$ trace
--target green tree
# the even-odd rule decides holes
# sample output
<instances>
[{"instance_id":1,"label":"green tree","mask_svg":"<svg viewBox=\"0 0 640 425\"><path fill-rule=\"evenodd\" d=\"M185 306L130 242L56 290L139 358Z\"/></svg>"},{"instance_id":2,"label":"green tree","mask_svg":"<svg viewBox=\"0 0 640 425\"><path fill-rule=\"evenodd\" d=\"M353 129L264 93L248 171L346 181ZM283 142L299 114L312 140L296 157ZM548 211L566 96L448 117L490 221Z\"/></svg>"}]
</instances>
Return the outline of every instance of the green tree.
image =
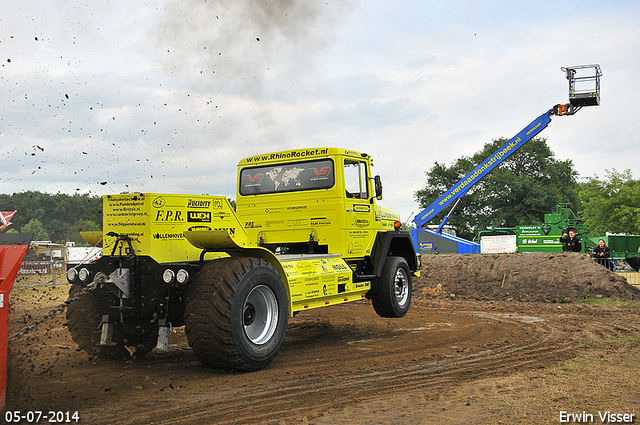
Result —
<instances>
[{"instance_id":1,"label":"green tree","mask_svg":"<svg viewBox=\"0 0 640 425\"><path fill-rule=\"evenodd\" d=\"M582 216L589 228L592 235L603 235L607 232L616 233L640 234L640 180L634 180L630 169L618 172L613 168L611 171L607 170L605 179L601 180L596 176L588 178L586 182L580 184L579 196L583 207Z\"/></svg>"},{"instance_id":2,"label":"green tree","mask_svg":"<svg viewBox=\"0 0 640 425\"><path fill-rule=\"evenodd\" d=\"M556 159L544 138L534 138L505 160L489 174L475 184L461 200L450 216L450 223L457 228L459 236L471 239L480 231L494 226L501 227L542 223L545 213L553 212L557 203L566 202L571 203L574 210L578 210L579 204L577 174L571 160L560 161ZM505 143L508 139L499 139L487 144L471 157L462 157L456 160L451 167L437 163L426 173L427 185L413 195L423 209L436 199ZM435 216L432 223L439 224L451 207Z\"/></svg>"},{"instance_id":3,"label":"green tree","mask_svg":"<svg viewBox=\"0 0 640 425\"><path fill-rule=\"evenodd\" d=\"M49 236L41 222L37 219L32 219L20 229L22 233L33 233L33 240L40 241L45 241L49 240Z\"/></svg>"},{"instance_id":4,"label":"green tree","mask_svg":"<svg viewBox=\"0 0 640 425\"><path fill-rule=\"evenodd\" d=\"M68 232L68 237L67 235L66 241L71 241L76 242L76 245L81 246L86 246L88 245L81 236L79 232L88 231L97 231L102 229L97 223L89 220L79 220L71 226Z\"/></svg>"},{"instance_id":5,"label":"green tree","mask_svg":"<svg viewBox=\"0 0 640 425\"><path fill-rule=\"evenodd\" d=\"M102 198L95 196L83 195L49 194L33 191L10 194L0 194L0 208L5 211L14 210L18 211L12 220L12 227L19 229L33 219L39 220L51 241L61 243L68 241L80 241L79 229L86 230L93 230L77 223L95 223L100 229L102 225Z\"/></svg>"}]
</instances>

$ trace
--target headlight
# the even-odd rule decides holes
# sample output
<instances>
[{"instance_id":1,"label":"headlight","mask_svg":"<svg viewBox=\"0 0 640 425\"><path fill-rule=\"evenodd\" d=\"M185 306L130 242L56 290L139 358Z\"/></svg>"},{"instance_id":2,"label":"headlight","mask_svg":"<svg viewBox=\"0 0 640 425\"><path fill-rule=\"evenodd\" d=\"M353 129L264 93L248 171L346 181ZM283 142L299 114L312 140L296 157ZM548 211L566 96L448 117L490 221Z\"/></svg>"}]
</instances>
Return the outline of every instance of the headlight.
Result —
<instances>
[{"instance_id":1,"label":"headlight","mask_svg":"<svg viewBox=\"0 0 640 425\"><path fill-rule=\"evenodd\" d=\"M90 274L88 270L89 269L83 268L78 272L78 276L81 281L85 283L86 283L88 279Z\"/></svg>"},{"instance_id":2,"label":"headlight","mask_svg":"<svg viewBox=\"0 0 640 425\"><path fill-rule=\"evenodd\" d=\"M76 280L78 276L78 272L77 272L76 268L72 268L67 271L67 278L69 282L72 282Z\"/></svg>"},{"instance_id":3,"label":"headlight","mask_svg":"<svg viewBox=\"0 0 640 425\"><path fill-rule=\"evenodd\" d=\"M186 270L182 269L181 269L177 272L176 277L176 279L178 283L182 284L186 282L188 280L189 276L188 272Z\"/></svg>"},{"instance_id":4,"label":"headlight","mask_svg":"<svg viewBox=\"0 0 640 425\"><path fill-rule=\"evenodd\" d=\"M173 282L175 277L175 273L170 269L166 269L163 274L162 277L163 281L167 284L169 284Z\"/></svg>"}]
</instances>

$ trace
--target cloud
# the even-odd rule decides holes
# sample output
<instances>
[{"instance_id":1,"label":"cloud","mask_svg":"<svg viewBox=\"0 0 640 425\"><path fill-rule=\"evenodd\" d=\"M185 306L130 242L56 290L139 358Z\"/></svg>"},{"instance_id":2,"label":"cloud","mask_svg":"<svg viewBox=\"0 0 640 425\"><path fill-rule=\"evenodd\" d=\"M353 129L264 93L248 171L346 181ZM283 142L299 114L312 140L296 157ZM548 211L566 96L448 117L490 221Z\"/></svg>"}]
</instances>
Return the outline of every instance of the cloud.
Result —
<instances>
[{"instance_id":1,"label":"cloud","mask_svg":"<svg viewBox=\"0 0 640 425\"><path fill-rule=\"evenodd\" d=\"M554 104L567 101L567 83L559 67L584 63L602 64L602 105L568 117L557 117L543 134L559 160L571 158L581 175L603 174L605 169L637 169L640 156L636 112L640 87L635 74L640 38L638 6L629 2L493 3L274 1L165 1L143 4L114 0L107 3L76 4L57 0L44 0L36 4L13 2L0 17L0 70L0 190L8 192L27 190L105 193L143 191L234 195L236 164L243 157L263 152L306 147L333 146L352 148L371 154L385 185L384 205L406 217L417 210L412 193L424 185L424 174L435 161L449 164L461 156L470 156L493 139L512 136Z\"/></svg>"}]
</instances>

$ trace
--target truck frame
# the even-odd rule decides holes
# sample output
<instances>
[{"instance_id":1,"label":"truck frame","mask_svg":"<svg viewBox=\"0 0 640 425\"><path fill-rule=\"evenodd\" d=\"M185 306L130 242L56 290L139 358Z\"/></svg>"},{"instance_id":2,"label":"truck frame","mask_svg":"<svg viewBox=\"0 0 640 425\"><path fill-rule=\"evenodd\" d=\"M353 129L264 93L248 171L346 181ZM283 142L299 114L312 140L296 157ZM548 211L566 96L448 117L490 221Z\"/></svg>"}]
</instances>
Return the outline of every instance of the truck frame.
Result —
<instances>
[{"instance_id":1,"label":"truck frame","mask_svg":"<svg viewBox=\"0 0 640 425\"><path fill-rule=\"evenodd\" d=\"M143 356L154 348L168 349L169 328L184 325L189 344L202 362L231 370L252 371L266 367L277 354L283 342L289 318L305 310L370 298L376 312L383 317L399 318L407 314L411 302L412 276L418 273L419 264L409 232L400 230L400 216L376 204L382 197L381 178L370 173L373 162L369 155L351 150L334 148L313 148L270 153L245 158L239 162L236 207L224 196L147 193L108 195L103 196L103 232L82 234L86 240L103 246L103 256L94 262L76 265L68 270L67 277L71 284L70 297L76 298L67 308L68 326L72 336L81 349L98 356Z\"/></svg>"}]
</instances>

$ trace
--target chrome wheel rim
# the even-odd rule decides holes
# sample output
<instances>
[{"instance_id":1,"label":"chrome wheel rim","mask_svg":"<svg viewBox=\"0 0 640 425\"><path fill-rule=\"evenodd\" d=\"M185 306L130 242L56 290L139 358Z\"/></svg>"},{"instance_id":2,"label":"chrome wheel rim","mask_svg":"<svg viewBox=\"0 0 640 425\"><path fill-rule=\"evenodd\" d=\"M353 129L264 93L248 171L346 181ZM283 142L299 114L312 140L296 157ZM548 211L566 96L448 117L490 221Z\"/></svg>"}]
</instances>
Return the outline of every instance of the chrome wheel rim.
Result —
<instances>
[{"instance_id":1,"label":"chrome wheel rim","mask_svg":"<svg viewBox=\"0 0 640 425\"><path fill-rule=\"evenodd\" d=\"M400 307L404 307L408 301L409 295L409 285L407 276L403 268L399 268L396 272L394 278L394 290L397 303Z\"/></svg>"},{"instance_id":2,"label":"chrome wheel rim","mask_svg":"<svg viewBox=\"0 0 640 425\"><path fill-rule=\"evenodd\" d=\"M243 308L243 325L245 334L252 343L258 345L264 344L272 338L276 330L278 319L278 303L274 292L268 287L264 285L259 285L252 289L245 300Z\"/></svg>"}]
</instances>

